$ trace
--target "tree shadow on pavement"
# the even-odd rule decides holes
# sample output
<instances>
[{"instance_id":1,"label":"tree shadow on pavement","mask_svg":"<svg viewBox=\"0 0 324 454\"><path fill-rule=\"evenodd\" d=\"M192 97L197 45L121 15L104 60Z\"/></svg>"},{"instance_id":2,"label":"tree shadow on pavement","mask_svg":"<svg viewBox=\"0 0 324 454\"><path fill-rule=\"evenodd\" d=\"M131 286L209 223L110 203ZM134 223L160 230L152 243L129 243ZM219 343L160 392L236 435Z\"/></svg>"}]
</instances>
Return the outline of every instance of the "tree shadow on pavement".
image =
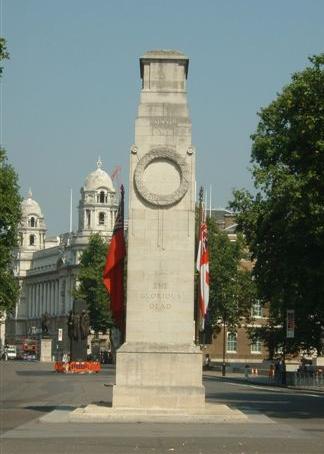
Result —
<instances>
[{"instance_id":1,"label":"tree shadow on pavement","mask_svg":"<svg viewBox=\"0 0 324 454\"><path fill-rule=\"evenodd\" d=\"M22 376L42 376L59 375L53 370L46 370L48 371L42 370L33 370L19 371L20 370L16 371L16 374Z\"/></svg>"}]
</instances>

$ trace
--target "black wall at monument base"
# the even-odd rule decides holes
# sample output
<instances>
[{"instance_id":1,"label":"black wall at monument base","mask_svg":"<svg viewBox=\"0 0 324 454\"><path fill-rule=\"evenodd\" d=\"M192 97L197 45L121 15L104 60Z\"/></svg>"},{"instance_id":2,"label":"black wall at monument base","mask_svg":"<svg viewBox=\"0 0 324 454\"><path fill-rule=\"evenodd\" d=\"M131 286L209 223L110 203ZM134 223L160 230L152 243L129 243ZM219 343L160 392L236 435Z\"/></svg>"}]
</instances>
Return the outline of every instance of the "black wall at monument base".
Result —
<instances>
[{"instance_id":1,"label":"black wall at monument base","mask_svg":"<svg viewBox=\"0 0 324 454\"><path fill-rule=\"evenodd\" d=\"M86 303L83 301L75 300L73 303L73 310L70 312L68 320L68 334L70 341L70 361L87 361L87 339L88 337L90 320L88 312Z\"/></svg>"}]
</instances>

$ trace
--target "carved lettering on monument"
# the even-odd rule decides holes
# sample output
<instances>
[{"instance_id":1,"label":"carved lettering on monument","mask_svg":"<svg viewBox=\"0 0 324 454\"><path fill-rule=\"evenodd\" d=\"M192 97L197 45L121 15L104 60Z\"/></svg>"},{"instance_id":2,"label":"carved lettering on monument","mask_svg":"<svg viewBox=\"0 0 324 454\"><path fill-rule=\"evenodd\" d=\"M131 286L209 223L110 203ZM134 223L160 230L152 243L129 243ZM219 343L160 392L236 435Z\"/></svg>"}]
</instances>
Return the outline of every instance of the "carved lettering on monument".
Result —
<instances>
[{"instance_id":1,"label":"carved lettering on monument","mask_svg":"<svg viewBox=\"0 0 324 454\"><path fill-rule=\"evenodd\" d=\"M146 292L141 293L140 297L146 301L147 301L149 309L155 312L161 312L172 309L172 302L175 302L181 300L181 294L172 290L168 291L166 282L159 282L153 282L153 289Z\"/></svg>"},{"instance_id":2,"label":"carved lettering on monument","mask_svg":"<svg viewBox=\"0 0 324 454\"><path fill-rule=\"evenodd\" d=\"M152 300L156 300L154 299L161 300L172 300L181 299L181 297L180 293L174 292L157 292L153 290L152 291L144 292L140 294L141 299Z\"/></svg>"},{"instance_id":3,"label":"carved lettering on monument","mask_svg":"<svg viewBox=\"0 0 324 454\"><path fill-rule=\"evenodd\" d=\"M172 118L159 117L155 118L151 118L150 122L152 129L152 135L155 136L157 135L172 136L176 135L177 128L179 127L179 119L177 118Z\"/></svg>"},{"instance_id":4,"label":"carved lettering on monument","mask_svg":"<svg viewBox=\"0 0 324 454\"><path fill-rule=\"evenodd\" d=\"M166 310L170 310L172 307L173 306L169 303L166 304L162 303L150 303L149 307L150 309L151 310L155 312L162 312Z\"/></svg>"},{"instance_id":5,"label":"carved lettering on monument","mask_svg":"<svg viewBox=\"0 0 324 454\"><path fill-rule=\"evenodd\" d=\"M157 127L153 127L152 134L154 136L162 136L160 135L167 136L174 136L175 134L175 129L174 127L165 129L163 128Z\"/></svg>"},{"instance_id":6,"label":"carved lettering on monument","mask_svg":"<svg viewBox=\"0 0 324 454\"><path fill-rule=\"evenodd\" d=\"M175 127L178 125L179 121L177 118L168 118L162 117L160 118L152 118L150 121L151 125L154 127L164 128Z\"/></svg>"},{"instance_id":7,"label":"carved lettering on monument","mask_svg":"<svg viewBox=\"0 0 324 454\"><path fill-rule=\"evenodd\" d=\"M153 284L153 288L156 289L167 289L167 283L165 282L154 282Z\"/></svg>"}]
</instances>

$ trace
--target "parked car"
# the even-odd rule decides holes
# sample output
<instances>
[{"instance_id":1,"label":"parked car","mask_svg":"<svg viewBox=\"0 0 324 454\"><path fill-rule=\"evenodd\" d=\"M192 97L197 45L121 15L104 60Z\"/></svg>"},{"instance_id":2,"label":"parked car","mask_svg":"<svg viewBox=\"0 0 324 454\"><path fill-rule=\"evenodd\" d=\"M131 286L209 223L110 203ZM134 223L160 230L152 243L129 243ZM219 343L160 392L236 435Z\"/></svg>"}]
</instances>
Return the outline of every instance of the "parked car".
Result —
<instances>
[{"instance_id":1,"label":"parked car","mask_svg":"<svg viewBox=\"0 0 324 454\"><path fill-rule=\"evenodd\" d=\"M5 357L7 360L12 359L17 359L17 350L15 345L8 345L5 349Z\"/></svg>"},{"instance_id":2,"label":"parked car","mask_svg":"<svg viewBox=\"0 0 324 454\"><path fill-rule=\"evenodd\" d=\"M24 353L23 356L23 360L31 361L36 360L36 354L32 353Z\"/></svg>"}]
</instances>

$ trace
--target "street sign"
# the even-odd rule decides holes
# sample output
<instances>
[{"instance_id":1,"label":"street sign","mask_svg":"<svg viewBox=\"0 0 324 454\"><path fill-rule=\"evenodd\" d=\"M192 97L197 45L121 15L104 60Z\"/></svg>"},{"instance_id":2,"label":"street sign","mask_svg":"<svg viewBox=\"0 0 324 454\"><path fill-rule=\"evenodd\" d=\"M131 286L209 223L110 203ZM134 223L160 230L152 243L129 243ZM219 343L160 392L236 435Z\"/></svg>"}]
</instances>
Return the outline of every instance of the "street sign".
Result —
<instances>
[{"instance_id":1,"label":"street sign","mask_svg":"<svg viewBox=\"0 0 324 454\"><path fill-rule=\"evenodd\" d=\"M291 309L288 309L287 311L286 324L286 337L289 338L294 338L295 320L295 311Z\"/></svg>"},{"instance_id":2,"label":"street sign","mask_svg":"<svg viewBox=\"0 0 324 454\"><path fill-rule=\"evenodd\" d=\"M63 330L64 329L60 328L58 330L58 341L62 341L63 339Z\"/></svg>"}]
</instances>

